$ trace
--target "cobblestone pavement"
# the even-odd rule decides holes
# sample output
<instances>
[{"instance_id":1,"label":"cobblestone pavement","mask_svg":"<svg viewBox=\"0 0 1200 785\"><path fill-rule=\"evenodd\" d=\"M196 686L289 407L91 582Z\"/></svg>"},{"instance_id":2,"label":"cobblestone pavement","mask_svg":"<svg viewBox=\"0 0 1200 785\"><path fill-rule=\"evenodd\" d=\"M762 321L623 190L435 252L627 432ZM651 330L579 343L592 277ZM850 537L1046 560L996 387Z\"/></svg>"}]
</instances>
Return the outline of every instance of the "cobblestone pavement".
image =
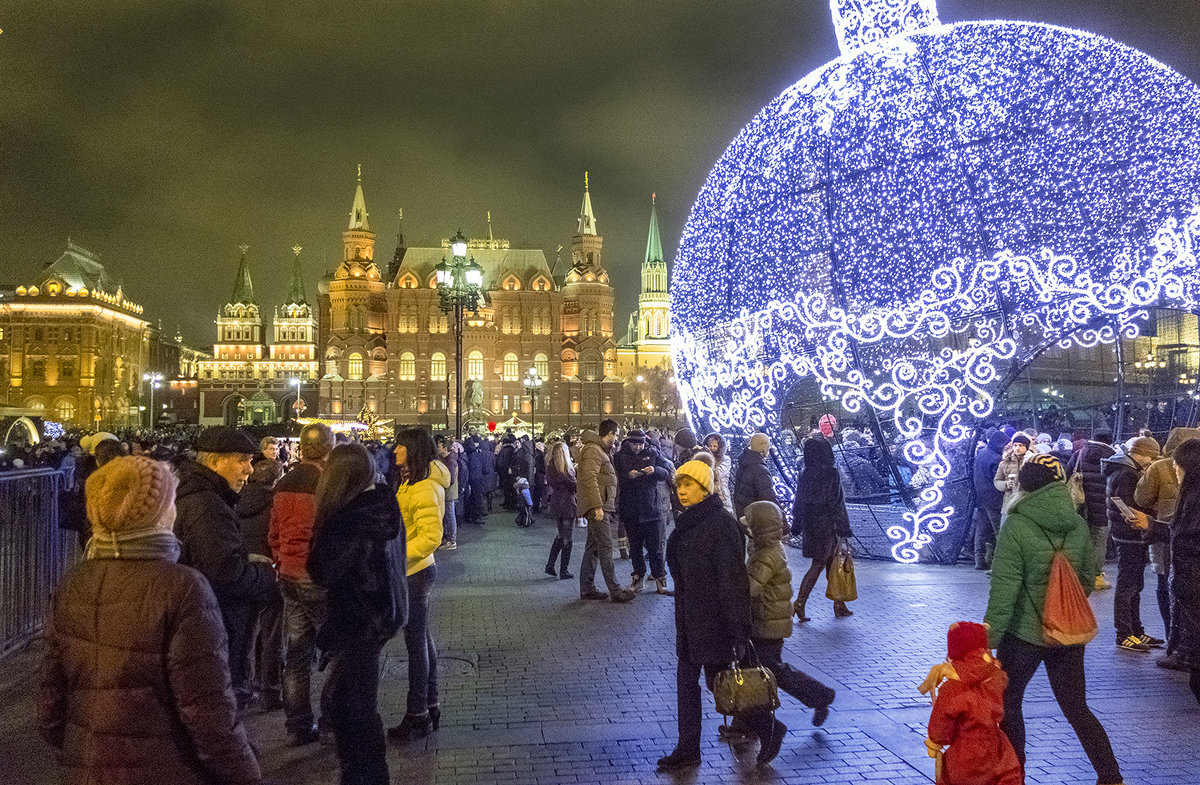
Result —
<instances>
[{"instance_id":1,"label":"cobblestone pavement","mask_svg":"<svg viewBox=\"0 0 1200 785\"><path fill-rule=\"evenodd\" d=\"M754 771L755 747L735 750L717 740L718 714L706 712L704 761L700 770L676 777L654 773L654 761L675 743L673 600L647 592L628 605L579 601L577 582L552 579L542 573L554 526L543 519L530 529L515 529L510 515L496 514L485 527L462 527L457 552L439 552L433 628L442 657L442 730L419 743L388 748L393 783L501 783L507 785L566 783L871 783L906 785L931 782L933 768L922 743L930 703L915 690L930 667L944 656L946 627L957 619L980 619L986 604L987 576L968 568L916 567L859 561L859 597L853 618L835 620L820 583L808 610L812 618L786 643L784 659L837 688L838 697L826 726L813 729L809 712L786 697L778 716L790 727L782 752L770 769ZM1129 783L1194 785L1200 782L1200 712L1182 674L1155 668L1152 656L1115 652L1111 631L1111 591L1094 601L1103 634L1087 650L1090 703L1108 730ZM38 660L35 648L0 663L0 697L8 709L0 720L0 784L56 782L53 756L32 730L31 674ZM1040 672L1029 689L1026 711L1029 733L1028 783L1094 783L1094 775ZM283 745L282 716L257 714L248 719L269 776L284 783L334 783L337 769L332 749L320 744L294 750ZM403 715L406 663L401 639L388 647L381 702L385 723L394 724ZM1161 634L1149 574L1142 612L1153 633ZM575 569L586 533L576 528ZM794 573L802 571L798 551L788 549ZM619 577L627 581L629 562L617 561Z\"/></svg>"}]
</instances>

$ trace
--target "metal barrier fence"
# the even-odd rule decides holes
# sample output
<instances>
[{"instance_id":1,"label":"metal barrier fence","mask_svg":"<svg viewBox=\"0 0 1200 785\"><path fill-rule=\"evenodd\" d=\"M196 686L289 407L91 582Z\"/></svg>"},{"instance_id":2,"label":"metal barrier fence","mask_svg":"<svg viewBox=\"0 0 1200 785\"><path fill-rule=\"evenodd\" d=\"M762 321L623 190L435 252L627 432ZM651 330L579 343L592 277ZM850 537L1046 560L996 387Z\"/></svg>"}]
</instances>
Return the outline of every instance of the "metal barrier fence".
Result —
<instances>
[{"instance_id":1,"label":"metal barrier fence","mask_svg":"<svg viewBox=\"0 0 1200 785\"><path fill-rule=\"evenodd\" d=\"M71 486L72 470L30 469L0 473L0 658L5 656L29 641L40 632L51 606L52 594L68 568L77 557L78 550L76 533L59 528L60 499L62 492Z\"/></svg>"}]
</instances>

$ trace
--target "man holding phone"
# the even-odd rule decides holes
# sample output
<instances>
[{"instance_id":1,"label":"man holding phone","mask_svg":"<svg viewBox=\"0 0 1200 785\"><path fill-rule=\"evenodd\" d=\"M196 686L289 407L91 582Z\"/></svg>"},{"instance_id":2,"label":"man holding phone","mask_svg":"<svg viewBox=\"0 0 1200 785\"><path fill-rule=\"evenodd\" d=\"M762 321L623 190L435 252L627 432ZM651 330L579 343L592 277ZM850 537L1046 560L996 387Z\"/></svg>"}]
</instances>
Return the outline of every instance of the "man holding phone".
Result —
<instances>
[{"instance_id":1,"label":"man holding phone","mask_svg":"<svg viewBox=\"0 0 1200 785\"><path fill-rule=\"evenodd\" d=\"M1106 481L1108 518L1112 537L1117 547L1118 572L1114 594L1114 621L1118 650L1147 654L1153 646L1161 646L1165 641L1146 634L1140 618L1140 595L1144 585L1144 575L1148 560L1150 521L1153 511L1138 506L1135 501L1136 486L1144 471L1160 454L1160 446L1154 438L1142 436L1127 442L1124 450L1103 462L1102 473Z\"/></svg>"}]
</instances>

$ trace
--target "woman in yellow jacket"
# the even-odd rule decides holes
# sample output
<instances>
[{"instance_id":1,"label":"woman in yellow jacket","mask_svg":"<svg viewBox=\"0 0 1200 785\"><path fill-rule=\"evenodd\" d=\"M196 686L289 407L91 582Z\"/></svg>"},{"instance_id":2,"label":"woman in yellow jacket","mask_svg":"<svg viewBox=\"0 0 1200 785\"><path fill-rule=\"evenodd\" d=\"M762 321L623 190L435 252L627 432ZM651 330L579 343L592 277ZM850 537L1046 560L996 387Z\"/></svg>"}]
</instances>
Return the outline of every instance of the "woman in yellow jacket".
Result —
<instances>
[{"instance_id":1,"label":"woman in yellow jacket","mask_svg":"<svg viewBox=\"0 0 1200 785\"><path fill-rule=\"evenodd\" d=\"M389 738L402 742L422 738L438 728L440 713L438 701L437 654L429 626L430 616L429 598L436 576L434 554L442 540L446 491L450 485L450 475L444 464L436 459L433 441L427 431L411 427L398 433L395 457L399 478L397 497L404 524L407 544L408 621L404 633L408 656L409 686L406 713L401 723L388 731Z\"/></svg>"}]
</instances>

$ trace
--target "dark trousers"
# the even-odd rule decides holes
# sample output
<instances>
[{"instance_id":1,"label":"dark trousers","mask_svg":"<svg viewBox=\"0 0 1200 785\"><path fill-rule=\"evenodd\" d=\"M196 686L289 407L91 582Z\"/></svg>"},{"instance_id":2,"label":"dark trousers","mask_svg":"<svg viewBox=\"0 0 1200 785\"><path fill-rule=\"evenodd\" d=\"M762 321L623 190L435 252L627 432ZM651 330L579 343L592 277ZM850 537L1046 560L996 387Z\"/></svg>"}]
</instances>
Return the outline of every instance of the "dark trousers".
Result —
<instances>
[{"instance_id":1,"label":"dark trousers","mask_svg":"<svg viewBox=\"0 0 1200 785\"><path fill-rule=\"evenodd\" d=\"M1171 611L1172 605L1171 596L1169 588L1169 576L1166 574L1157 574L1156 598L1162 620L1163 619L1165 632L1163 637L1166 641L1171 639Z\"/></svg>"},{"instance_id":2,"label":"dark trousers","mask_svg":"<svg viewBox=\"0 0 1200 785\"><path fill-rule=\"evenodd\" d=\"M475 524L481 522L487 512L487 501L484 493L473 488L467 496L466 507L467 522Z\"/></svg>"},{"instance_id":3,"label":"dark trousers","mask_svg":"<svg viewBox=\"0 0 1200 785\"><path fill-rule=\"evenodd\" d=\"M659 524L657 519L635 523L626 524L628 534L633 576L646 576L646 560L648 556L650 566L650 576L655 579L667 576L662 557Z\"/></svg>"},{"instance_id":4,"label":"dark trousers","mask_svg":"<svg viewBox=\"0 0 1200 785\"><path fill-rule=\"evenodd\" d=\"M430 597L436 577L436 565L432 565L407 577L409 608L408 621L404 630L404 635L408 656L408 673L409 685L406 714L416 716L426 715L430 706L438 705L438 668L436 648L430 630Z\"/></svg>"},{"instance_id":5,"label":"dark trousers","mask_svg":"<svg viewBox=\"0 0 1200 785\"><path fill-rule=\"evenodd\" d=\"M250 679L250 663L254 624L258 608L250 601L238 601L220 604L222 617L227 634L228 646L228 659L231 682L239 710L245 708L253 695L253 689Z\"/></svg>"},{"instance_id":6,"label":"dark trousers","mask_svg":"<svg viewBox=\"0 0 1200 785\"><path fill-rule=\"evenodd\" d=\"M316 652L316 632L326 619L326 591L311 582L282 579L279 584L284 600L284 635L286 643L282 682L286 729L290 732L307 732L313 727L314 719L311 697L311 674ZM328 692L328 680L326 680L326 695Z\"/></svg>"},{"instance_id":7,"label":"dark trousers","mask_svg":"<svg viewBox=\"0 0 1200 785\"><path fill-rule=\"evenodd\" d=\"M699 682L702 669L707 688L711 691L717 673L728 667L728 663L699 664L680 659L677 665L677 696L678 750L690 754L701 754L702 713L701 692ZM758 711L738 717L740 721L761 739L767 739L773 728L773 715L767 711Z\"/></svg>"},{"instance_id":8,"label":"dark trousers","mask_svg":"<svg viewBox=\"0 0 1200 785\"><path fill-rule=\"evenodd\" d=\"M1131 635L1140 635L1144 633L1140 613L1140 594L1144 587L1144 575L1148 560L1148 544L1117 543L1117 558L1118 570L1114 593L1114 623L1118 642Z\"/></svg>"},{"instance_id":9,"label":"dark trousers","mask_svg":"<svg viewBox=\"0 0 1200 785\"><path fill-rule=\"evenodd\" d=\"M389 781L383 725L377 707L381 644L373 641L352 641L333 655L326 676L328 688L324 703L335 739L341 774L341 785L386 785Z\"/></svg>"},{"instance_id":10,"label":"dark trousers","mask_svg":"<svg viewBox=\"0 0 1200 785\"><path fill-rule=\"evenodd\" d=\"M795 698L809 708L815 708L819 706L826 706L832 702L835 696L835 691L807 674L783 662L782 657L783 640L752 638L754 649L762 665L767 668L775 675L778 688Z\"/></svg>"},{"instance_id":11,"label":"dark trousers","mask_svg":"<svg viewBox=\"0 0 1200 785\"><path fill-rule=\"evenodd\" d=\"M252 644L250 650L253 688L262 694L281 695L281 688L283 653L283 599L280 590L276 588L269 600L259 611Z\"/></svg>"},{"instance_id":12,"label":"dark trousers","mask_svg":"<svg viewBox=\"0 0 1200 785\"><path fill-rule=\"evenodd\" d=\"M1084 666L1084 646L1043 647L1031 644L1006 634L997 649L997 656L1010 681L1004 695L1004 718L1000 726L1011 741L1021 764L1025 764L1025 728L1023 714L1023 697L1028 684L1040 664L1044 663L1053 694L1064 715L1074 730L1102 785L1123 782L1107 733L1087 705Z\"/></svg>"},{"instance_id":13,"label":"dark trousers","mask_svg":"<svg viewBox=\"0 0 1200 785\"><path fill-rule=\"evenodd\" d=\"M974 560L976 566L988 565L988 545L994 546L996 541L996 535L1000 527L1000 511L977 506L974 515L975 521L974 544Z\"/></svg>"}]
</instances>

